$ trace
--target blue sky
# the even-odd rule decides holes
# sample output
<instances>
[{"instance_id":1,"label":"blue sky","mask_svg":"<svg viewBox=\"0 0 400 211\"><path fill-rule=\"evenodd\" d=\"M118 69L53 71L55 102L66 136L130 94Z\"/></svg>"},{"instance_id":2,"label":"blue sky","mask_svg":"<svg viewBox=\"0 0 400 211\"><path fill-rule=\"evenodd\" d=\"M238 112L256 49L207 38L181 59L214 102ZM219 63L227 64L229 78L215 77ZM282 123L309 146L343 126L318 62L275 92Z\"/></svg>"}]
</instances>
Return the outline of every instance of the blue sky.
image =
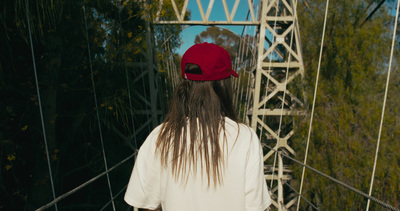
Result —
<instances>
[{"instance_id":1,"label":"blue sky","mask_svg":"<svg viewBox=\"0 0 400 211\"><path fill-rule=\"evenodd\" d=\"M187 26L183 31L181 36L183 43L181 47L176 52L182 55L188 48L194 44L195 36L199 34L209 26ZM209 20L218 21L222 21L226 20L225 11L224 13L223 5L221 0L214 0L214 4L212 10L210 14ZM237 9L235 16L233 20L246 20L247 13L249 8L246 0L241 0ZM201 16L198 8L196 0L189 0L188 7L188 11L191 11L191 20L201 20ZM241 35L244 26L220 26L230 30L239 35ZM201 0L204 13L206 13L209 4L209 0ZM233 0L226 0L229 11L231 11L234 5L235 1ZM253 27L247 29L250 34L253 34L255 28ZM257 6L259 1L254 1Z\"/></svg>"}]
</instances>

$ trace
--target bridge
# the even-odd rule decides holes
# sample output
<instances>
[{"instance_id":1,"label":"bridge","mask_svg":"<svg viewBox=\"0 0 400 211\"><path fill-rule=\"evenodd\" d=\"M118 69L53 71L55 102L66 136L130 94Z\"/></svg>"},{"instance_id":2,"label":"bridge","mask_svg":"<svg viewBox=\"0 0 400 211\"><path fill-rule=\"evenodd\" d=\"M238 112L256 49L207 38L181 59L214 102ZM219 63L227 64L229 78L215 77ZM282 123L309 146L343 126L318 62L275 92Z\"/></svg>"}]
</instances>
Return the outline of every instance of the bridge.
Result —
<instances>
[{"instance_id":1,"label":"bridge","mask_svg":"<svg viewBox=\"0 0 400 211\"><path fill-rule=\"evenodd\" d=\"M121 57L118 61L123 70L127 91L125 95L129 111L124 111L127 118L126 123L130 129L121 130L118 126L105 124L106 112L115 108L99 101L97 74L95 60L100 59L93 55L94 20L100 16L93 10L82 4L82 10L86 43L83 49L87 49L87 69L90 73L91 91L96 122L92 127L98 132L99 149L104 167L104 171L68 191L58 194L55 188L51 147L47 139L45 118L40 97L40 84L45 82L38 80L36 50L30 25L27 31L32 58L32 68L34 72L42 130L53 200L36 210L59 209L59 204L88 186L101 179L105 179L109 194L108 200L100 210L117 210L121 207L120 202L126 186L115 190L112 173L133 164L135 155L140 143L153 128L162 122L165 111L165 105L179 79L176 54L173 48L176 37L173 33L175 28L188 30L195 26L205 26L214 27L220 31L229 32L231 26L242 27L242 34L231 35L237 38L234 66L240 76L233 84L236 91L234 100L240 120L253 128L258 134L264 148L265 177L273 200L272 210L298 210L305 207L313 211L321 208L303 193L309 174L320 177L361 197L365 204L362 209L369 210L372 204L377 209L399 210L399 202L388 202L383 198L376 198L373 193L380 147L387 99L394 52L400 0L396 4L393 25L389 27L393 30L389 58L385 69L382 74L387 74L380 113L378 138L376 137L375 155L369 163L371 171L368 178L368 191L346 183L308 164L308 156L315 127L313 123L318 92L320 72L324 58L325 36L331 4L329 0L318 6L325 11L320 18L320 43L315 43L319 48L315 69L305 67L300 34L302 27L299 23L298 0L262 0L258 1L246 0L213 0L207 1L195 0L161 0L156 3L144 1L137 2L143 12L138 15L144 23L138 33L143 33L137 52L139 58L132 62L124 50L114 46ZM133 152L110 167L107 154L112 154L107 148L105 128L115 132ZM300 131L295 128L307 128L300 153L298 147L293 146L293 137ZM303 88L306 71L313 71L313 90ZM115 16L121 18L128 3L121 1ZM104 29L109 24L121 31L125 30L122 20L118 24L104 23ZM27 24L33 22L28 4L25 9ZM370 7L374 6L376 10L371 10L370 16L385 2L371 3ZM246 16L238 15L238 10L246 11ZM313 7L306 1L302 1L306 8ZM119 36L120 43L125 42L123 36ZM301 119L306 126L299 127ZM136 91L129 88L137 87Z\"/></svg>"}]
</instances>

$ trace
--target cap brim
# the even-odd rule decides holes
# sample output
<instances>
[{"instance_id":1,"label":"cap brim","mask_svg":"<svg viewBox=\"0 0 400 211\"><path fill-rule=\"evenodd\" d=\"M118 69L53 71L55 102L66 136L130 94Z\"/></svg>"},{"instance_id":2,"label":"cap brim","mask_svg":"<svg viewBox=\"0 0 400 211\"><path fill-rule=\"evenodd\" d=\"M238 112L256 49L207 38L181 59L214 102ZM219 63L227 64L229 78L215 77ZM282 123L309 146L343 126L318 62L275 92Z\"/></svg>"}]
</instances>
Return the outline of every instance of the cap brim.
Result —
<instances>
[{"instance_id":1,"label":"cap brim","mask_svg":"<svg viewBox=\"0 0 400 211\"><path fill-rule=\"evenodd\" d=\"M232 75L237 78L240 76L235 72L237 71L232 70Z\"/></svg>"}]
</instances>

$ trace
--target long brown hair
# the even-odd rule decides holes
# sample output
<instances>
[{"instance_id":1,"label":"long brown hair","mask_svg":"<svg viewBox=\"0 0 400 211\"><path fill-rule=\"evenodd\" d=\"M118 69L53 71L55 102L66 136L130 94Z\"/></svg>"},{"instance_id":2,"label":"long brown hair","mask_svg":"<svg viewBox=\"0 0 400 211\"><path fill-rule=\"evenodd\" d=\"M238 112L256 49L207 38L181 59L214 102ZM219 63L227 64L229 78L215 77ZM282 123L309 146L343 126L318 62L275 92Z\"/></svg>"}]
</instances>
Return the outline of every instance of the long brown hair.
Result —
<instances>
[{"instance_id":1,"label":"long brown hair","mask_svg":"<svg viewBox=\"0 0 400 211\"><path fill-rule=\"evenodd\" d=\"M182 79L176 89L174 95L169 112L167 114L158 137L156 151L161 154L161 162L163 166L172 165L172 172L177 181L180 177L187 179L191 169L196 174L197 165L201 165L201 174L204 169L208 180L208 186L213 181L215 185L222 183L222 176L224 164L224 146L226 146L225 125L225 116L237 122L237 120L232 100L232 89L231 78L221 80L215 81L194 81ZM224 135L224 143L222 147L219 140L221 131ZM187 134L189 134L189 140Z\"/></svg>"}]
</instances>

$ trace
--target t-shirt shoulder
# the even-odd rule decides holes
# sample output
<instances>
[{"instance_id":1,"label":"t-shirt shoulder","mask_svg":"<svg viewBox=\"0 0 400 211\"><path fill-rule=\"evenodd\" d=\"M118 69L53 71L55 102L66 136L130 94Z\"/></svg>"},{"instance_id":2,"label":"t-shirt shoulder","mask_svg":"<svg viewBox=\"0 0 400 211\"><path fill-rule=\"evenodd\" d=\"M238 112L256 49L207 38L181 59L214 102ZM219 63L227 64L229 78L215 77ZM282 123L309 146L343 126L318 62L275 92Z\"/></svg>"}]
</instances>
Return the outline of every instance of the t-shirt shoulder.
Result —
<instances>
[{"instance_id":1,"label":"t-shirt shoulder","mask_svg":"<svg viewBox=\"0 0 400 211\"><path fill-rule=\"evenodd\" d=\"M163 125L159 125L152 130L143 143L140 148L140 151L145 153L148 154L153 154L155 151L158 136L161 130L161 126Z\"/></svg>"},{"instance_id":2,"label":"t-shirt shoulder","mask_svg":"<svg viewBox=\"0 0 400 211\"><path fill-rule=\"evenodd\" d=\"M226 117L225 120L225 124L227 132L232 135L238 135L241 137L245 137L246 140L251 140L249 141L257 140L258 142L258 138L255 132L251 127L247 125L242 123L238 123Z\"/></svg>"}]
</instances>

